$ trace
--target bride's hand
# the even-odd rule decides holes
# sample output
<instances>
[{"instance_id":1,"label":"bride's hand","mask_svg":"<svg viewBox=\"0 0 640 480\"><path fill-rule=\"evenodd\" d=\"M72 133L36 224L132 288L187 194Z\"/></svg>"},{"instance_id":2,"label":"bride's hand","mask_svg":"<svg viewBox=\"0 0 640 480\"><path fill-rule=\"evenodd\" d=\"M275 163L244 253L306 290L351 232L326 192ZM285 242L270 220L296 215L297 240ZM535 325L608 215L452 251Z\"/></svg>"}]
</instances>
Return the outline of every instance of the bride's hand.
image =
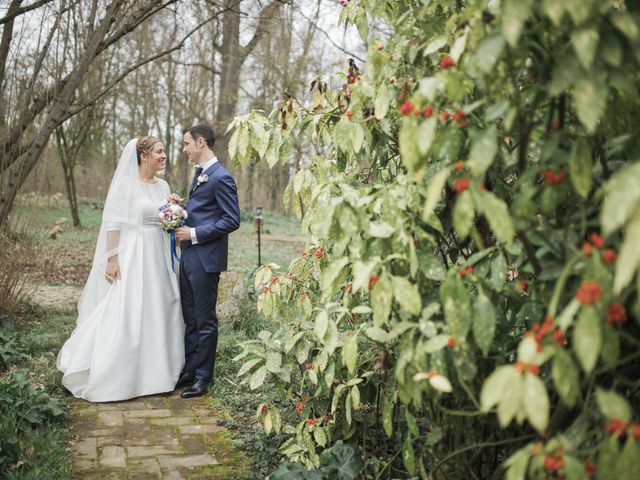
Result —
<instances>
[{"instance_id":1,"label":"bride's hand","mask_svg":"<svg viewBox=\"0 0 640 480\"><path fill-rule=\"evenodd\" d=\"M121 279L119 264L117 260L108 260L105 275L106 280L110 283L112 283L117 279Z\"/></svg>"}]
</instances>

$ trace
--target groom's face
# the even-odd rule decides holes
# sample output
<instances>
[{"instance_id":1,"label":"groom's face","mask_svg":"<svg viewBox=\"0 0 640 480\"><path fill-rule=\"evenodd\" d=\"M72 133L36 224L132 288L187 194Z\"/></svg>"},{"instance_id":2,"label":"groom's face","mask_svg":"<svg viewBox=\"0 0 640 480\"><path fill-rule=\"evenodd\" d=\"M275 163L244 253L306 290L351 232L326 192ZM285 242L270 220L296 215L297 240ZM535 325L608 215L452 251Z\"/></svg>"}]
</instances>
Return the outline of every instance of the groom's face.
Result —
<instances>
[{"instance_id":1,"label":"groom's face","mask_svg":"<svg viewBox=\"0 0 640 480\"><path fill-rule=\"evenodd\" d=\"M197 163L200 159L202 149L201 142L202 144L204 139L200 138L196 141L189 132L185 132L183 139L183 150L186 154L188 158L189 163Z\"/></svg>"}]
</instances>

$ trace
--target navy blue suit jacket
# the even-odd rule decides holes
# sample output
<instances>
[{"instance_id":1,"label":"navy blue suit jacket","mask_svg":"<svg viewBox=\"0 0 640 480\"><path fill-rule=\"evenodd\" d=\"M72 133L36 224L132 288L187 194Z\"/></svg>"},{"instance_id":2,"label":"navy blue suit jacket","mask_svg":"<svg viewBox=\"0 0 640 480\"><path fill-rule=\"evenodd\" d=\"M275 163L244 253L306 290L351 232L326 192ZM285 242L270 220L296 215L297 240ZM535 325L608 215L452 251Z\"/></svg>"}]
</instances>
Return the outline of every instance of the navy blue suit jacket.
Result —
<instances>
[{"instance_id":1,"label":"navy blue suit jacket","mask_svg":"<svg viewBox=\"0 0 640 480\"><path fill-rule=\"evenodd\" d=\"M220 162L216 162L202 173L208 175L208 181L195 186L190 192L186 208L188 213L187 226L195 228L197 244L193 245L190 241L181 242L181 249L195 249L205 271L209 273L226 271L228 259L228 235L240 227L240 212L237 193L237 188L233 178Z\"/></svg>"}]
</instances>

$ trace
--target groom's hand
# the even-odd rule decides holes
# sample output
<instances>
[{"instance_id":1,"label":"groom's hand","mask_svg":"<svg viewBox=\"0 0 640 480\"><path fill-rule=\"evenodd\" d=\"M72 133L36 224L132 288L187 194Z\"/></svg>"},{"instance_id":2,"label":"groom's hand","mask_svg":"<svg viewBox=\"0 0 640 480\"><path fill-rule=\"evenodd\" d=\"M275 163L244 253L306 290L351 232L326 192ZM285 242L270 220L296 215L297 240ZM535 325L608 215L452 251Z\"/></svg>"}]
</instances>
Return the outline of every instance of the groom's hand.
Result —
<instances>
[{"instance_id":1,"label":"groom's hand","mask_svg":"<svg viewBox=\"0 0 640 480\"><path fill-rule=\"evenodd\" d=\"M190 229L189 227L183 226L175 230L175 238L181 241L189 241L191 240Z\"/></svg>"}]
</instances>

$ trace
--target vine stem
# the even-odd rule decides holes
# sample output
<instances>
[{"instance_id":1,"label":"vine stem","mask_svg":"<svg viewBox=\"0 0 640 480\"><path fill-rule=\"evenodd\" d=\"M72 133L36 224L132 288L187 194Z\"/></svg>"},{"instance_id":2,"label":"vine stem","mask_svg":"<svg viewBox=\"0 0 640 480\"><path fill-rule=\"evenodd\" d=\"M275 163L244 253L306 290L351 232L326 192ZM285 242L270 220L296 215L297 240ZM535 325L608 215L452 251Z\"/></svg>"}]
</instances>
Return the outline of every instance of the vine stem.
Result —
<instances>
[{"instance_id":1,"label":"vine stem","mask_svg":"<svg viewBox=\"0 0 640 480\"><path fill-rule=\"evenodd\" d=\"M438 462L432 471L435 472L444 464L449 460L454 457L469 450L480 448L499 446L505 444L528 440L535 438L537 436L534 434L529 434L529 435L492 442L476 443L478 444L469 445L453 452L448 455Z\"/></svg>"},{"instance_id":2,"label":"vine stem","mask_svg":"<svg viewBox=\"0 0 640 480\"><path fill-rule=\"evenodd\" d=\"M402 450L402 448L398 450L384 466L382 470L379 473L375 480L379 480L381 479L383 474L386 470L400 453Z\"/></svg>"}]
</instances>

